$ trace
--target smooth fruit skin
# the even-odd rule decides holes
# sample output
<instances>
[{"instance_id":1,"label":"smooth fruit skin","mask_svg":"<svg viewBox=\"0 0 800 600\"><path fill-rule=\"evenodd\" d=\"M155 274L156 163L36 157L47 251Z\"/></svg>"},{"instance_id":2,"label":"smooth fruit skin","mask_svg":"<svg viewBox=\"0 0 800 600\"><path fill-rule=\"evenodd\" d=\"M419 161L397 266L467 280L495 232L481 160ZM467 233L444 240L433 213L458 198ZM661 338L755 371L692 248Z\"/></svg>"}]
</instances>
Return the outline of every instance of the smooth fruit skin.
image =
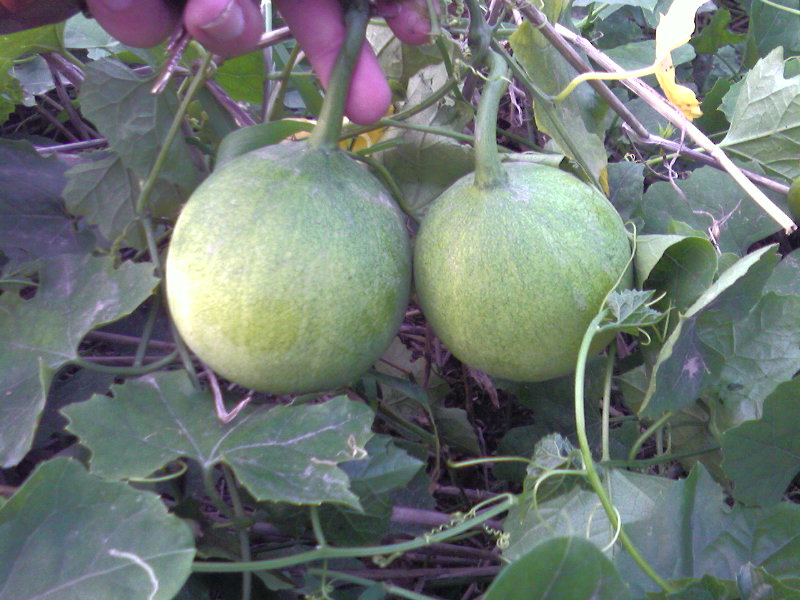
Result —
<instances>
[{"instance_id":1,"label":"smooth fruit skin","mask_svg":"<svg viewBox=\"0 0 800 600\"><path fill-rule=\"evenodd\" d=\"M410 243L400 211L379 181L343 153L305 150L305 143L262 148L233 160L198 187L180 215L170 245L166 266L166 288L170 310L176 327L191 349L218 373L243 386L276 394L299 393L326 390L347 383L368 369L387 348L398 329L408 302L411 273Z\"/></svg>"},{"instance_id":2,"label":"smooth fruit skin","mask_svg":"<svg viewBox=\"0 0 800 600\"><path fill-rule=\"evenodd\" d=\"M416 242L414 260L416 293L423 312L437 334L458 359L491 375L510 380L528 382L541 381L573 372L583 334L608 293L626 268L631 252L628 235L618 214L602 193L555 167L516 163L506 165L508 182L485 190L474 186L471 173L459 180L434 201L422 223ZM629 271L622 285L631 285Z\"/></svg>"}]
</instances>

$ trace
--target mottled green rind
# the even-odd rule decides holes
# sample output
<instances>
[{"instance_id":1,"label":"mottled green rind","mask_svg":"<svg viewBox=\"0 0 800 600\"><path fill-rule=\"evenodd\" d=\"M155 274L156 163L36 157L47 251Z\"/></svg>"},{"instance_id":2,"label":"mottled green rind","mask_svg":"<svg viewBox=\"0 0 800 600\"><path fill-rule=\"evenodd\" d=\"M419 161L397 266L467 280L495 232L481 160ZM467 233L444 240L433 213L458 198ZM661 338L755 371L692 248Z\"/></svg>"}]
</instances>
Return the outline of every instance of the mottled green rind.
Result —
<instances>
[{"instance_id":1,"label":"mottled green rind","mask_svg":"<svg viewBox=\"0 0 800 600\"><path fill-rule=\"evenodd\" d=\"M408 301L411 272L410 245L400 211L379 182L342 152L309 151L301 144L266 147L239 157L208 178L191 197L178 220L170 246L166 268L166 284L170 310L179 331L191 349L217 372L242 386L277 394L322 391L347 383L369 368L389 345L398 328Z\"/></svg>"},{"instance_id":2,"label":"mottled green rind","mask_svg":"<svg viewBox=\"0 0 800 600\"><path fill-rule=\"evenodd\" d=\"M619 215L603 195L566 172L547 166L513 163L506 166L508 181L503 185L484 190L474 186L472 174L457 181L433 203L420 229L415 248L415 280L417 297L425 315L439 337L460 360L499 378L528 382L541 381L573 372L582 337L605 297L624 270L631 253L629 240ZM631 284L630 277L624 278L623 287Z\"/></svg>"}]
</instances>

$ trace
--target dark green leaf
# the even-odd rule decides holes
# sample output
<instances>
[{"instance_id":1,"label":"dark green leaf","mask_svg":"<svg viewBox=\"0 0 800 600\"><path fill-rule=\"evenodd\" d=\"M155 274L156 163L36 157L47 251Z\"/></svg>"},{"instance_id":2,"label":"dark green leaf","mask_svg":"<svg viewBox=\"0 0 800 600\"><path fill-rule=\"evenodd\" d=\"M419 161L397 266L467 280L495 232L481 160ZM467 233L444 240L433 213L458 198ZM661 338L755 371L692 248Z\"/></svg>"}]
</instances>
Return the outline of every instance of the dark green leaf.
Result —
<instances>
[{"instance_id":1,"label":"dark green leaf","mask_svg":"<svg viewBox=\"0 0 800 600\"><path fill-rule=\"evenodd\" d=\"M723 468L734 484L734 496L743 503L764 506L778 502L800 469L800 379L793 379L778 386L764 401L762 418L745 422L725 432L722 438Z\"/></svg>"},{"instance_id":2,"label":"dark green leaf","mask_svg":"<svg viewBox=\"0 0 800 600\"><path fill-rule=\"evenodd\" d=\"M228 59L214 72L214 79L235 101L253 104L261 104L263 100L264 85L266 68L264 62L264 54L260 51L255 51L236 57Z\"/></svg>"},{"instance_id":3,"label":"dark green leaf","mask_svg":"<svg viewBox=\"0 0 800 600\"><path fill-rule=\"evenodd\" d=\"M753 64L758 58L766 56L778 47L783 48L788 55L795 55L800 49L800 30L797 26L797 16L775 7L762 2L756 1L749 5L748 44L747 60L749 65ZM797 11L800 7L799 0L783 0L778 4Z\"/></svg>"},{"instance_id":4,"label":"dark green leaf","mask_svg":"<svg viewBox=\"0 0 800 600\"><path fill-rule=\"evenodd\" d=\"M0 228L0 249L19 248L38 256L48 256L79 252L86 244L81 241L87 237L76 232L74 220L65 209L61 196L66 182L64 175L66 166L54 158L43 158L26 142L15 142L0 139Z\"/></svg>"},{"instance_id":5,"label":"dark green leaf","mask_svg":"<svg viewBox=\"0 0 800 600\"><path fill-rule=\"evenodd\" d=\"M542 543L514 561L499 574L482 598L486 600L625 600L631 598L630 590L610 561L594 544L578 537L559 537Z\"/></svg>"},{"instance_id":6,"label":"dark green leaf","mask_svg":"<svg viewBox=\"0 0 800 600\"><path fill-rule=\"evenodd\" d=\"M714 11L710 22L703 28L701 32L690 41L696 52L707 54L714 54L724 45L741 43L747 37L743 34L735 34L728 29L731 22L731 14L726 8L720 8Z\"/></svg>"},{"instance_id":7,"label":"dark green leaf","mask_svg":"<svg viewBox=\"0 0 800 600\"><path fill-rule=\"evenodd\" d=\"M786 295L800 295L800 250L796 250L783 257L774 270L765 287L765 291L772 291L779 294Z\"/></svg>"},{"instance_id":8,"label":"dark green leaf","mask_svg":"<svg viewBox=\"0 0 800 600\"><path fill-rule=\"evenodd\" d=\"M175 114L176 102L174 94L151 94L153 78L143 79L122 63L112 59L103 59L87 64L86 69L86 78L81 87L80 99L82 112L108 140L111 147L120 157L124 165L132 170L141 180L148 176ZM192 192L198 180L187 146L182 137L178 135L171 146L168 158L158 177L165 182L175 186L184 193Z\"/></svg>"},{"instance_id":9,"label":"dark green leaf","mask_svg":"<svg viewBox=\"0 0 800 600\"><path fill-rule=\"evenodd\" d=\"M635 333L641 328L656 325L665 315L650 307L653 301L654 291L627 289L619 292L615 291L610 294L605 304L606 316L599 329L605 332L611 331Z\"/></svg>"},{"instance_id":10,"label":"dark green leaf","mask_svg":"<svg viewBox=\"0 0 800 600\"><path fill-rule=\"evenodd\" d=\"M146 477L167 463L180 457L190 457L207 470L224 461L256 499L303 504L339 503L358 509L358 499L349 489L349 479L337 464L367 457L363 447L371 436L372 411L364 405L339 396L323 404L290 406L262 407L244 412L229 424L222 424L214 414L211 394L194 389L185 372L175 371L146 376L112 388L114 399L97 395L87 402L70 406L64 412L70 421L69 430L77 434L92 452L91 471L107 478L117 479Z\"/></svg>"},{"instance_id":11,"label":"dark green leaf","mask_svg":"<svg viewBox=\"0 0 800 600\"><path fill-rule=\"evenodd\" d=\"M64 198L71 213L85 218L91 224L97 225L100 232L110 241L114 241L126 231L135 217L134 205L139 192L138 180L131 171L126 169L118 155L113 154L98 160L81 164L71 169L67 174L68 182L64 192ZM144 243L139 228L134 228L129 234L129 243L138 248L143 247Z\"/></svg>"},{"instance_id":12,"label":"dark green leaf","mask_svg":"<svg viewBox=\"0 0 800 600\"><path fill-rule=\"evenodd\" d=\"M104 481L89 475L79 463L70 459L58 458L40 465L24 484L0 510L0 597L17 600L56 598L60 600L86 600L90 598L124 600L172 600L189 575L195 552L192 532L188 525L168 513L158 496L135 490L122 483Z\"/></svg>"},{"instance_id":13,"label":"dark green leaf","mask_svg":"<svg viewBox=\"0 0 800 600\"><path fill-rule=\"evenodd\" d=\"M341 467L347 474L350 479L352 491L358 496L362 509L362 513L340 506L323 506L321 513L324 531L329 542L339 545L366 545L379 543L388 531L392 512L392 500L390 493L407 485L420 469L424 466L423 462L410 456L392 442L389 436L375 436L366 444L367 459L343 463Z\"/></svg>"},{"instance_id":14,"label":"dark green leaf","mask_svg":"<svg viewBox=\"0 0 800 600\"><path fill-rule=\"evenodd\" d=\"M666 294L666 304L684 311L708 288L717 272L717 254L712 244L705 238L670 235L644 235L637 238L635 259L636 275L640 285L648 289L654 289Z\"/></svg>"},{"instance_id":15,"label":"dark green leaf","mask_svg":"<svg viewBox=\"0 0 800 600\"><path fill-rule=\"evenodd\" d=\"M724 325L729 329L734 328L753 308L760 299L763 287L777 260L774 247L764 247L742 259L722 274L682 316L660 351L650 379L647 394L640 414L655 418L667 411L677 412L695 401L705 389L717 383L725 363L730 357L723 352L728 351L746 358L745 350L738 347L733 349L719 345L716 329Z\"/></svg>"},{"instance_id":16,"label":"dark green leaf","mask_svg":"<svg viewBox=\"0 0 800 600\"><path fill-rule=\"evenodd\" d=\"M752 244L775 232L779 227L732 179L709 167L702 167L692 172L688 178L670 182L659 182L652 185L645 193L642 212L645 222L643 233L670 233L671 221L680 221L699 231L709 232L722 252L735 252L742 256L746 253ZM672 185L680 189L680 194ZM773 193L772 199L778 199Z\"/></svg>"},{"instance_id":17,"label":"dark green leaf","mask_svg":"<svg viewBox=\"0 0 800 600\"><path fill-rule=\"evenodd\" d=\"M86 333L97 326L114 321L131 312L150 295L157 282L152 275L152 265L148 263L136 264L128 262L115 269L112 258L66 255L48 261L40 273L40 281L35 298L27 300L9 292L0 296L0 389L4 391L0 398L0 463L8 467L19 462L29 448L54 372L77 357L78 344Z\"/></svg>"},{"instance_id":18,"label":"dark green leaf","mask_svg":"<svg viewBox=\"0 0 800 600\"><path fill-rule=\"evenodd\" d=\"M641 163L625 162L612 163L608 165L608 177L610 193L609 199L620 214L623 220L629 220L639 212L644 188L644 168Z\"/></svg>"}]
</instances>

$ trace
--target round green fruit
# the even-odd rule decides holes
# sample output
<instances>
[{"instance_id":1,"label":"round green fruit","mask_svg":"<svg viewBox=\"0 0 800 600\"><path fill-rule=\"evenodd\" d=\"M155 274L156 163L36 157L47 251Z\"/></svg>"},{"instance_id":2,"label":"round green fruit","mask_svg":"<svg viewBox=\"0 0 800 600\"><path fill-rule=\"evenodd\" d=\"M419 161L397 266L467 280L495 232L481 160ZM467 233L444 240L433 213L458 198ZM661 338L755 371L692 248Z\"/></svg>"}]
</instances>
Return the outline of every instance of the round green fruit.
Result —
<instances>
[{"instance_id":1,"label":"round green fruit","mask_svg":"<svg viewBox=\"0 0 800 600\"><path fill-rule=\"evenodd\" d=\"M191 349L217 372L242 386L278 394L327 390L348 382L368 369L389 345L398 328L408 301L411 273L410 244L401 213L379 181L341 152L308 151L302 143L269 147L240 156L209 177L193 194L179 217L171 242L166 265L166 285L169 308L178 330Z\"/></svg>"},{"instance_id":2,"label":"round green fruit","mask_svg":"<svg viewBox=\"0 0 800 600\"><path fill-rule=\"evenodd\" d=\"M628 235L617 212L602 194L576 178L554 167L514 163L506 166L506 183L488 188L477 188L470 174L457 181L434 202L421 225L415 248L415 279L418 302L434 330L458 359L495 376L515 381L536 382L573 372L583 335L607 295L625 270L631 253ZM630 272L626 272L622 285L630 285ZM609 341L608 337L595 345L597 349Z\"/></svg>"}]
</instances>

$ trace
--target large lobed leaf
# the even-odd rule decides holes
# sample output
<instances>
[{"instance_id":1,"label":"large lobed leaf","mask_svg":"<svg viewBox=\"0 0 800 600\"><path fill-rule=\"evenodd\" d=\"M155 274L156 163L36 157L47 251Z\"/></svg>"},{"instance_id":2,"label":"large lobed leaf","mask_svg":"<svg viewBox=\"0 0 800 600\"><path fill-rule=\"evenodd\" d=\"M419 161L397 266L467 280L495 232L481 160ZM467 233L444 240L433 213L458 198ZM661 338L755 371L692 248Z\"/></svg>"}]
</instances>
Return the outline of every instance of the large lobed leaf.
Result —
<instances>
[{"instance_id":1,"label":"large lobed leaf","mask_svg":"<svg viewBox=\"0 0 800 600\"><path fill-rule=\"evenodd\" d=\"M372 411L365 405L339 397L317 405L262 407L247 411L228 424L223 424L214 414L211 395L193 387L184 371L148 375L111 388L114 398L96 395L86 402L69 406L63 411L70 421L69 429L92 451L91 471L101 476L114 479L144 478L174 459L185 457L196 460L205 470L226 462L256 499L312 505L333 501L359 510L358 497L350 491L350 480L338 465L343 462L366 458L365 444L371 437Z\"/></svg>"},{"instance_id":2,"label":"large lobed leaf","mask_svg":"<svg viewBox=\"0 0 800 600\"><path fill-rule=\"evenodd\" d=\"M192 532L187 524L169 514L157 495L135 490L123 483L103 481L88 474L78 462L64 458L57 458L40 465L22 486L0 510L0 598L11 600L37 600L45 598L64 600L112 599L117 600L169 600L174 597L190 573L195 550Z\"/></svg>"},{"instance_id":3,"label":"large lobed leaf","mask_svg":"<svg viewBox=\"0 0 800 600\"><path fill-rule=\"evenodd\" d=\"M800 75L788 79L784 78L783 48L779 46L773 50L753 67L739 87L737 101L732 115L730 129L720 144L728 153L758 163L769 176L779 176L791 180L800 176L800 164L797 159L800 149Z\"/></svg>"},{"instance_id":4,"label":"large lobed leaf","mask_svg":"<svg viewBox=\"0 0 800 600\"><path fill-rule=\"evenodd\" d=\"M7 293L0 296L0 389L3 393L0 397L0 463L5 466L17 465L30 447L53 375L61 367L77 357L78 344L87 333L98 326L117 320L131 312L150 295L158 281L152 276L152 264L125 263L115 269L112 257L95 257L84 255L65 255L48 260L40 272L37 293L33 299L25 300L18 295Z\"/></svg>"}]
</instances>

